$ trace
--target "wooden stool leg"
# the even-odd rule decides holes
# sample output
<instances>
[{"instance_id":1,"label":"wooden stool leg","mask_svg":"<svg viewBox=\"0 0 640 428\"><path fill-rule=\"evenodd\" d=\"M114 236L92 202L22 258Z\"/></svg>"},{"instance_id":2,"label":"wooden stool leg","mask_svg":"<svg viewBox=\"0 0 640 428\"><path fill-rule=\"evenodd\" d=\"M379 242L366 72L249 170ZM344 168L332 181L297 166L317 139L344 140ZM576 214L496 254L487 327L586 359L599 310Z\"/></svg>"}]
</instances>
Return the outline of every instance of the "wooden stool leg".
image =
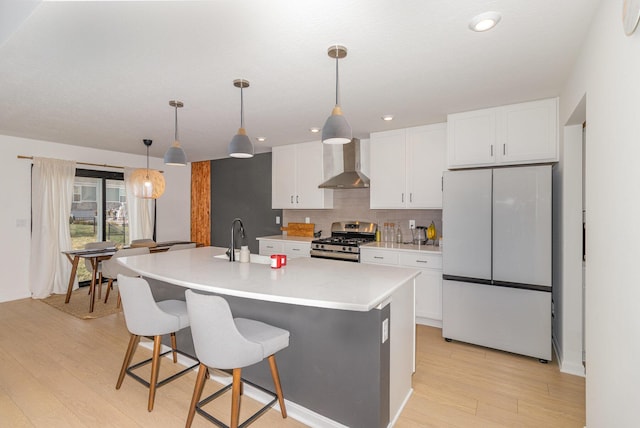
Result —
<instances>
[{"instance_id":1,"label":"wooden stool leg","mask_svg":"<svg viewBox=\"0 0 640 428\"><path fill-rule=\"evenodd\" d=\"M161 338L163 336L154 336L154 342L152 362L151 370L150 391L149 391L148 410L149 412L153 410L154 402L159 370L160 362Z\"/></svg>"},{"instance_id":2,"label":"wooden stool leg","mask_svg":"<svg viewBox=\"0 0 640 428\"><path fill-rule=\"evenodd\" d=\"M241 376L241 368L234 368L233 371L232 398L231 421L230 428L238 428L239 423L240 403Z\"/></svg>"},{"instance_id":3,"label":"wooden stool leg","mask_svg":"<svg viewBox=\"0 0 640 428\"><path fill-rule=\"evenodd\" d=\"M195 415L196 409L196 405L200 400L205 383L205 382L208 377L208 368L205 364L200 363L195 386L191 402L189 409L187 421L185 427L190 428L192 424Z\"/></svg>"},{"instance_id":4,"label":"wooden stool leg","mask_svg":"<svg viewBox=\"0 0 640 428\"><path fill-rule=\"evenodd\" d=\"M177 363L177 351L176 353L177 347L176 338L176 334L177 333L173 332L170 334L172 351L173 358L173 362L176 363Z\"/></svg>"},{"instance_id":5,"label":"wooden stool leg","mask_svg":"<svg viewBox=\"0 0 640 428\"><path fill-rule=\"evenodd\" d=\"M116 386L116 389L120 389L124 379L126 372L126 370L129 366L138 344L140 340L140 336L131 334L129 344L126 352L121 370L118 379Z\"/></svg>"},{"instance_id":6,"label":"wooden stool leg","mask_svg":"<svg viewBox=\"0 0 640 428\"><path fill-rule=\"evenodd\" d=\"M268 357L269 366L270 364L271 373L276 391L276 393L281 411L282 417L286 419L287 415L281 385L280 381L279 374L274 355Z\"/></svg>"},{"instance_id":7,"label":"wooden stool leg","mask_svg":"<svg viewBox=\"0 0 640 428\"><path fill-rule=\"evenodd\" d=\"M121 297L119 293L118 292L117 307L118 308L122 307L121 306Z\"/></svg>"}]
</instances>

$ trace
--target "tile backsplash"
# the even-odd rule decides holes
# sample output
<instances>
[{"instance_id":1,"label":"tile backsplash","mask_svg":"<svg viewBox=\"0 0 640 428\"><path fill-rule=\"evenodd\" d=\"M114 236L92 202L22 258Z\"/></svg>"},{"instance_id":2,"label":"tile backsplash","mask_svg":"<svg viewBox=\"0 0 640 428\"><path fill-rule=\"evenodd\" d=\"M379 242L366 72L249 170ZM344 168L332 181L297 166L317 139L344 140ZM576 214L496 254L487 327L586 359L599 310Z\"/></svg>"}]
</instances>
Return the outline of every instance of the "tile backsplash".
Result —
<instances>
[{"instance_id":1,"label":"tile backsplash","mask_svg":"<svg viewBox=\"0 0 640 428\"><path fill-rule=\"evenodd\" d=\"M370 209L370 194L369 189L341 189L333 191L334 199L334 208L319 210L283 210L283 225L290 223L304 223L307 216L311 223L315 223L315 232L322 231L322 236L330 236L332 221L350 221L357 220L377 223L381 227L386 222L392 222L400 226L404 241L408 241L412 238L409 228L409 220L415 220L417 226L427 226L433 221L437 229L438 236L442 235L442 210L416 210L412 209L392 210Z\"/></svg>"}]
</instances>

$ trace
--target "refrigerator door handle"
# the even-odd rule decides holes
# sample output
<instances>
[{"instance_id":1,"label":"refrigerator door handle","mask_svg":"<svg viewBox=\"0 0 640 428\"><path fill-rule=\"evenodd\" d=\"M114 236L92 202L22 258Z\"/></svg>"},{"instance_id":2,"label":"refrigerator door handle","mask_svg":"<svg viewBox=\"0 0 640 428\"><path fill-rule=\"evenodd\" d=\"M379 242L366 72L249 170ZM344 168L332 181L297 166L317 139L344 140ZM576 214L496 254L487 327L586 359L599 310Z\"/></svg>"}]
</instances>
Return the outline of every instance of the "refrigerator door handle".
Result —
<instances>
[{"instance_id":1,"label":"refrigerator door handle","mask_svg":"<svg viewBox=\"0 0 640 428\"><path fill-rule=\"evenodd\" d=\"M443 280L447 280L454 281L471 283L478 284L489 285L493 285L493 281L489 279L479 278L465 277L453 275L443 274Z\"/></svg>"}]
</instances>

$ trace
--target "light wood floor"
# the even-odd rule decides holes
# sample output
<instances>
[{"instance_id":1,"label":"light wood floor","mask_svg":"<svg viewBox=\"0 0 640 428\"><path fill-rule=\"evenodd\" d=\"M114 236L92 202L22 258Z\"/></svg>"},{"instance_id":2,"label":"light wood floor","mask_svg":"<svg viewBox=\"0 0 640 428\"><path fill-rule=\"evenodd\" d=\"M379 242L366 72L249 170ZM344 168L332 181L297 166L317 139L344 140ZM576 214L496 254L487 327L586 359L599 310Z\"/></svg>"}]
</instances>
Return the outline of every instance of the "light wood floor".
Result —
<instances>
[{"instance_id":1,"label":"light wood floor","mask_svg":"<svg viewBox=\"0 0 640 428\"><path fill-rule=\"evenodd\" d=\"M147 389L128 376L119 392L115 390L115 383L128 339L122 313L94 320L80 320L65 314L41 302L28 299L0 304L0 427L183 427L196 373L190 373L158 390L154 412L146 411ZM442 339L440 328L418 327L417 369L413 380L414 392L396 427L581 427L585 425L584 379L560 373L556 364L542 365L537 360L455 342L447 343ZM284 421L278 412L271 410L255 422L251 427L299 427L304 426L290 417ZM214 426L201 417L196 415L193 428ZM243 410L251 411L251 400L243 399ZM134 358L142 357L147 350L139 350ZM215 388L215 384L210 381L205 393ZM167 370L172 364L163 362L162 369Z\"/></svg>"}]
</instances>

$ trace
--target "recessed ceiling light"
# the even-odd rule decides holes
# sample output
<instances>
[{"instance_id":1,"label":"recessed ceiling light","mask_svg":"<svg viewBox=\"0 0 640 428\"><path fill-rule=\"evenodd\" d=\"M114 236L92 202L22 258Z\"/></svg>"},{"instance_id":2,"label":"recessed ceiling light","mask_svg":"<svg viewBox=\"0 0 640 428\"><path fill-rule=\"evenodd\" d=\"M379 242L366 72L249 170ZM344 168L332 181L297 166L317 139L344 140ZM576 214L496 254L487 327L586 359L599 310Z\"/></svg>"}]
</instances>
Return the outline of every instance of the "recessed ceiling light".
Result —
<instances>
[{"instance_id":1,"label":"recessed ceiling light","mask_svg":"<svg viewBox=\"0 0 640 428\"><path fill-rule=\"evenodd\" d=\"M482 13L472 18L469 24L469 28L474 31L479 32L483 32L491 29L497 25L501 18L501 16L499 13L491 11L492 12L488 12Z\"/></svg>"},{"instance_id":2,"label":"recessed ceiling light","mask_svg":"<svg viewBox=\"0 0 640 428\"><path fill-rule=\"evenodd\" d=\"M310 128L309 131L313 133L317 133L320 132L320 128L314 127L312 128Z\"/></svg>"},{"instance_id":3,"label":"recessed ceiling light","mask_svg":"<svg viewBox=\"0 0 640 428\"><path fill-rule=\"evenodd\" d=\"M383 115L382 118L382 120L387 121L391 121L395 118L394 117L393 115Z\"/></svg>"},{"instance_id":4,"label":"recessed ceiling light","mask_svg":"<svg viewBox=\"0 0 640 428\"><path fill-rule=\"evenodd\" d=\"M258 142L262 142L266 141L266 138L264 137L256 137L256 139Z\"/></svg>"}]
</instances>

